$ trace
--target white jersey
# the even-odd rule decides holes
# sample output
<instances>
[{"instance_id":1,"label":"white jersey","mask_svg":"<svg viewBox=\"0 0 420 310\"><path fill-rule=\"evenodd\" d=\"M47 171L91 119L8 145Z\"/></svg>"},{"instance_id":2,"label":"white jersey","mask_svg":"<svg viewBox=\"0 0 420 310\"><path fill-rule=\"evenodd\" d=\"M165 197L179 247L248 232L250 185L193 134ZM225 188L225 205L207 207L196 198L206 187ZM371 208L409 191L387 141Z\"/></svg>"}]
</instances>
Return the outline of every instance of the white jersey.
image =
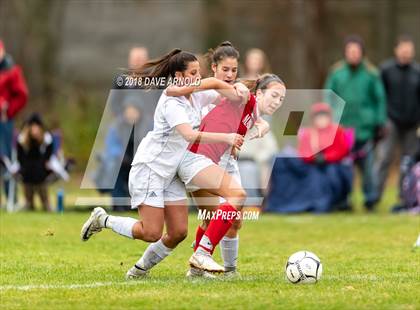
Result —
<instances>
[{"instance_id":1,"label":"white jersey","mask_svg":"<svg viewBox=\"0 0 420 310\"><path fill-rule=\"evenodd\" d=\"M175 129L176 126L185 123L190 124L194 129L198 129L200 125L202 116L201 112L203 108L209 104L214 103L219 95L216 91L212 90L196 92L191 95L191 102L185 97L168 97L164 91L158 102L154 116L154 127L141 142L136 152L132 165L136 165L140 163L144 163L161 176L165 178L171 178L175 176L177 168L183 157L189 144Z\"/></svg>"}]
</instances>

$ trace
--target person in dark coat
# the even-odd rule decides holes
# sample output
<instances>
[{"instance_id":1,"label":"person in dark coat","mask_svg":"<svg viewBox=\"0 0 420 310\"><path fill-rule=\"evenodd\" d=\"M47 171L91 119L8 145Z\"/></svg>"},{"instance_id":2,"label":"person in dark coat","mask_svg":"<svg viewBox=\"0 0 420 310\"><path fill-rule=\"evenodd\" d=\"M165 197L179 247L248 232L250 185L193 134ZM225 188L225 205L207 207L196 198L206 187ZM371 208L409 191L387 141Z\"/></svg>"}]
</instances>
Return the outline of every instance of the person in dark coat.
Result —
<instances>
[{"instance_id":1,"label":"person in dark coat","mask_svg":"<svg viewBox=\"0 0 420 310\"><path fill-rule=\"evenodd\" d=\"M47 184L46 180L51 171L48 167L48 163L53 153L53 140L51 135L46 129L41 117L37 114L32 114L25 123L23 128L18 137L17 146L17 155L20 168L19 173L22 178L27 210L34 210L34 199L35 193L39 195L44 210L51 211L48 194Z\"/></svg>"},{"instance_id":2,"label":"person in dark coat","mask_svg":"<svg viewBox=\"0 0 420 310\"><path fill-rule=\"evenodd\" d=\"M385 125L386 115L386 104L384 87L378 71L367 59L363 40L358 35L350 35L345 39L344 48L345 59L335 64L332 68L327 78L325 85L325 89L330 89L345 101L344 109L341 115L340 125L349 128L354 128L356 140L352 151L356 153L365 154L355 159L354 163L356 168L361 172L361 182L364 199L364 205L367 211L373 211L378 201L378 196L373 168L375 159L375 142L382 137ZM338 103L335 96L329 96L328 102L335 110Z\"/></svg>"},{"instance_id":3,"label":"person in dark coat","mask_svg":"<svg viewBox=\"0 0 420 310\"><path fill-rule=\"evenodd\" d=\"M127 211L131 210L130 197L128 187L128 180L132 162L134 158L135 151L143 138L152 127L153 124L151 120L146 118L143 112L143 108L147 103L143 102L139 96L127 96L122 104L123 110L110 127L105 141L104 164L110 166L105 168L110 173L102 176L109 179L114 179L114 176L117 175L115 185L111 191L113 208L114 211Z\"/></svg>"},{"instance_id":4,"label":"person in dark coat","mask_svg":"<svg viewBox=\"0 0 420 310\"><path fill-rule=\"evenodd\" d=\"M387 98L387 119L386 130L387 134L378 146L378 156L375 169L378 191L381 197L387 179L390 166L394 159L396 154L395 150L399 147L401 150L402 159L413 157L419 143L416 132L420 122L420 65L413 60L415 52L413 40L407 36L403 36L398 39L394 52L396 57L385 62L381 67L381 75L385 89ZM400 189L402 180L400 173ZM400 161L403 164L405 160Z\"/></svg>"}]
</instances>

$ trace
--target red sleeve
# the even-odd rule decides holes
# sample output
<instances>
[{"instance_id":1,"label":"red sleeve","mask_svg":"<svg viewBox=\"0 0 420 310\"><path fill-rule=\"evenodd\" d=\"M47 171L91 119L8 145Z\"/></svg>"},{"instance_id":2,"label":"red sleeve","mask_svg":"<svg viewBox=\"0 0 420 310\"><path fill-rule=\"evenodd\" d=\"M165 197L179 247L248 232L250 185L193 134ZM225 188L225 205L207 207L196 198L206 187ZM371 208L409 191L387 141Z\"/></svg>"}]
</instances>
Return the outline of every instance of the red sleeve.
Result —
<instances>
[{"instance_id":1,"label":"red sleeve","mask_svg":"<svg viewBox=\"0 0 420 310\"><path fill-rule=\"evenodd\" d=\"M28 97L28 91L27 86L21 69L19 66L15 66L10 70L12 70L11 75L11 85L10 83L11 91L11 95L9 99L9 105L7 113L8 118L12 118L26 105Z\"/></svg>"},{"instance_id":2,"label":"red sleeve","mask_svg":"<svg viewBox=\"0 0 420 310\"><path fill-rule=\"evenodd\" d=\"M348 155L349 151L349 147L348 147L343 128L339 127L338 127L336 135L333 144L324 151L324 154L326 161L331 163L333 162L337 162L341 160L346 156Z\"/></svg>"},{"instance_id":3,"label":"red sleeve","mask_svg":"<svg viewBox=\"0 0 420 310\"><path fill-rule=\"evenodd\" d=\"M298 153L303 160L308 163L312 163L314 160L314 156L311 145L310 140L310 131L308 128L304 128L299 132L298 137Z\"/></svg>"}]
</instances>

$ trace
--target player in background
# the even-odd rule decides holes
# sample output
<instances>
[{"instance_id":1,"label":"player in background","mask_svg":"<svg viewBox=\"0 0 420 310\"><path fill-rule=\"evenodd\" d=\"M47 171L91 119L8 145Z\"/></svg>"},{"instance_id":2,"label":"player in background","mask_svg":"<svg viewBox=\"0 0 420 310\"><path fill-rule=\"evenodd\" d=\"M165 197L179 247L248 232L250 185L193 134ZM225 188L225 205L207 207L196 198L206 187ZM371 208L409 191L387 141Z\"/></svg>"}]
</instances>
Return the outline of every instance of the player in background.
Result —
<instances>
[{"instance_id":1,"label":"player in background","mask_svg":"<svg viewBox=\"0 0 420 310\"><path fill-rule=\"evenodd\" d=\"M109 215L100 207L94 209L90 217L83 226L81 232L81 240L86 241L94 234L99 232L104 228L108 228L121 235L133 239L137 239L153 243L149 245L141 259L127 272L127 278L136 277L146 274L148 270L162 260L185 238L187 233L188 213L185 194L185 187L176 176L176 170L190 142L200 140L206 143L218 143L222 142L240 148L243 142L243 137L233 133L205 133L197 130L201 120L201 111L207 103L217 103L220 99L219 93L234 101L243 102L243 96L238 95L238 89L220 80L209 78L201 81L200 86L190 86L192 90L215 89L219 92L212 91L194 92L189 95L181 97L171 97L167 95L165 90L159 100L154 117L154 127L142 141L137 150L130 173L129 185L132 207L138 209L139 219ZM141 76L170 78L177 78L181 86L185 80L195 81L200 78L198 61L193 54L176 49L159 59L146 63ZM227 192L225 197L235 196L235 192ZM164 224L166 227L166 234L162 236Z\"/></svg>"}]
</instances>

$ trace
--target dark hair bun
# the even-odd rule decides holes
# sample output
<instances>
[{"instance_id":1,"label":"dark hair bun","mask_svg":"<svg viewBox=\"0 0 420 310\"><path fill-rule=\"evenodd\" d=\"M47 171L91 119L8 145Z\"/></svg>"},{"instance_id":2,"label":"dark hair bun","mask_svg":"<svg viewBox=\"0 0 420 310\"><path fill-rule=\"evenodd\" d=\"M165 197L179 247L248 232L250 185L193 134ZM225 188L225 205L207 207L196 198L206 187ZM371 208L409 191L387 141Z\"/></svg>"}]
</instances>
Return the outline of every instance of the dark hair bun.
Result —
<instances>
[{"instance_id":1,"label":"dark hair bun","mask_svg":"<svg viewBox=\"0 0 420 310\"><path fill-rule=\"evenodd\" d=\"M225 41L223 42L219 45L220 47L223 46L228 46L233 47L232 43L229 41Z\"/></svg>"}]
</instances>

